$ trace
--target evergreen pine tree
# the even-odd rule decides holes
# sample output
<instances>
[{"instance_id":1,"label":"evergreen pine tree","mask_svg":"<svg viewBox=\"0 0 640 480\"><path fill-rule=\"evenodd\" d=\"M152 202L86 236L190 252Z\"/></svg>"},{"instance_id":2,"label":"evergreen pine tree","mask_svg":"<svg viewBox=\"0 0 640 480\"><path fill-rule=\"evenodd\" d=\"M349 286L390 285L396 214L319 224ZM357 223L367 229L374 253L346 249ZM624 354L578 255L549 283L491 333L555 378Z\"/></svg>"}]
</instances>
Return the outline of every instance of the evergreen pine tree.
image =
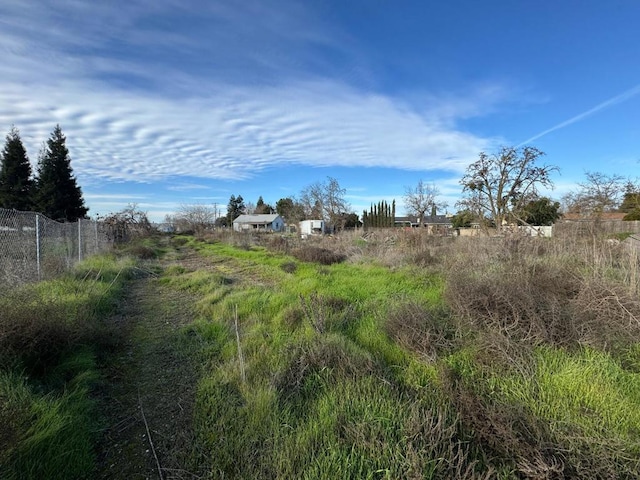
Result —
<instances>
[{"instance_id":1,"label":"evergreen pine tree","mask_svg":"<svg viewBox=\"0 0 640 480\"><path fill-rule=\"evenodd\" d=\"M227 215L228 225L233 225L233 221L241 215L245 213L246 208L243 197L240 194L237 198L235 195L231 195L229 202L227 206Z\"/></svg>"},{"instance_id":2,"label":"evergreen pine tree","mask_svg":"<svg viewBox=\"0 0 640 480\"><path fill-rule=\"evenodd\" d=\"M81 191L72 172L71 161L66 144L66 139L59 125L56 126L39 157L36 201L38 209L47 216L55 220L72 221L85 217L88 210L85 206Z\"/></svg>"},{"instance_id":3,"label":"evergreen pine tree","mask_svg":"<svg viewBox=\"0 0 640 480\"><path fill-rule=\"evenodd\" d=\"M0 208L14 209L19 210L31 210L33 207L33 183L31 166L17 128L13 126L6 138L6 142L0 158L1 162L0 175Z\"/></svg>"}]
</instances>

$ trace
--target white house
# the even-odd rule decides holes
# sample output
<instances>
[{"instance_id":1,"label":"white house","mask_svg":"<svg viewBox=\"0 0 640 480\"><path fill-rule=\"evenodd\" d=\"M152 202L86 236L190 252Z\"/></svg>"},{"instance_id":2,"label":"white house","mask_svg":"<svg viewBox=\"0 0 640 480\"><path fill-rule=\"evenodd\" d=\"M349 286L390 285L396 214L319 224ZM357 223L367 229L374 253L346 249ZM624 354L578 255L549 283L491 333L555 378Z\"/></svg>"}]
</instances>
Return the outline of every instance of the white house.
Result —
<instances>
[{"instance_id":1,"label":"white house","mask_svg":"<svg viewBox=\"0 0 640 480\"><path fill-rule=\"evenodd\" d=\"M307 235L320 234L324 233L324 220L304 220L299 223L299 229L301 235Z\"/></svg>"},{"instance_id":2,"label":"white house","mask_svg":"<svg viewBox=\"0 0 640 480\"><path fill-rule=\"evenodd\" d=\"M262 232L281 232L284 228L284 221L278 214L255 214L253 215L241 215L233 221L233 230L237 232L261 231Z\"/></svg>"}]
</instances>

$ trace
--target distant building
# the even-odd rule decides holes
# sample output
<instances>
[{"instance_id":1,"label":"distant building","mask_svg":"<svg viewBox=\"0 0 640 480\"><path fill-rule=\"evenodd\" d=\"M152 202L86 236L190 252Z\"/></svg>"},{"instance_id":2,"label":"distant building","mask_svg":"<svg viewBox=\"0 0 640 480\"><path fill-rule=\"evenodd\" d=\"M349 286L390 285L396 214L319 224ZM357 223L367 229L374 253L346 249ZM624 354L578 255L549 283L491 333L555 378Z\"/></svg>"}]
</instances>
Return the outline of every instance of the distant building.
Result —
<instances>
[{"instance_id":1,"label":"distant building","mask_svg":"<svg viewBox=\"0 0 640 480\"><path fill-rule=\"evenodd\" d=\"M396 227L419 228L424 228L428 229L430 233L445 233L452 227L451 222L451 215L428 215L430 216L425 216L421 219L416 216L395 217L394 223Z\"/></svg>"},{"instance_id":2,"label":"distant building","mask_svg":"<svg viewBox=\"0 0 640 480\"><path fill-rule=\"evenodd\" d=\"M233 221L233 230L237 232L280 232L284 230L284 220L277 214L255 214L253 215L241 215Z\"/></svg>"},{"instance_id":3,"label":"distant building","mask_svg":"<svg viewBox=\"0 0 640 480\"><path fill-rule=\"evenodd\" d=\"M325 225L323 220L304 220L299 223L299 229L301 235L306 235L323 234L324 232Z\"/></svg>"}]
</instances>

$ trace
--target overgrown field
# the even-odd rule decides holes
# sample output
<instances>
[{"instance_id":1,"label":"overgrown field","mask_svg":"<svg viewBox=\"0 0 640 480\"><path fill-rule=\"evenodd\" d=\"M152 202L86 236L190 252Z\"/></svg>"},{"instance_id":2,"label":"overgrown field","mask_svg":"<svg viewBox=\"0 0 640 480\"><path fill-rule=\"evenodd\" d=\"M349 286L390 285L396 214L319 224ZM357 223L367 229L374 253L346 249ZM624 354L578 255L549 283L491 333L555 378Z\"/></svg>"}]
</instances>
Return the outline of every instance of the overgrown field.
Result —
<instances>
[{"instance_id":1,"label":"overgrown field","mask_svg":"<svg viewBox=\"0 0 640 480\"><path fill-rule=\"evenodd\" d=\"M181 470L163 471L164 478L200 477L222 479L617 478L640 478L640 307L637 250L609 239L439 238L404 232L382 232L302 242L275 236L215 238L174 237L159 262L156 290L181 292L195 300L193 322L181 323L177 343L199 367L193 418L195 437L190 463ZM73 276L34 286L2 299L0 350L0 426L0 464L9 466L7 478L90 478L99 420L91 393L99 382L100 358L118 345L113 332L100 320L114 308L133 264L130 260L102 257L84 265ZM154 257L159 251L149 242L129 250L139 257Z\"/></svg>"},{"instance_id":2,"label":"overgrown field","mask_svg":"<svg viewBox=\"0 0 640 480\"><path fill-rule=\"evenodd\" d=\"M400 235L392 239L377 237L331 240L332 245L298 247L280 239L267 239L266 247L249 245L245 237L236 248L217 241L189 243L214 266L205 270L177 265L166 272L162 282L198 295L199 319L184 332L199 339L203 369L197 400L196 426L202 446L211 456L211 478L637 478L640 474L640 310L637 286L637 255L623 245L592 239L587 243L542 239L433 239Z\"/></svg>"}]
</instances>

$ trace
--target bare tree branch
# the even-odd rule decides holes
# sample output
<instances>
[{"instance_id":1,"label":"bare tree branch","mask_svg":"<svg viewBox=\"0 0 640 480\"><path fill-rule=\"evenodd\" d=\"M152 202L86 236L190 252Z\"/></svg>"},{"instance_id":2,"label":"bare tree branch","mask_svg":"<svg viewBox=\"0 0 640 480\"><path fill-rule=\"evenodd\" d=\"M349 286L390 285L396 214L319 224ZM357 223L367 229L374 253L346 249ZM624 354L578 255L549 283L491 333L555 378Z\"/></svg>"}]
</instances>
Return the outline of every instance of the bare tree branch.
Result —
<instances>
[{"instance_id":1,"label":"bare tree branch","mask_svg":"<svg viewBox=\"0 0 640 480\"><path fill-rule=\"evenodd\" d=\"M498 153L492 154L480 153L478 160L470 165L460 182L463 187L463 192L467 196L460 203L473 212L483 216L488 216L495 224L499 230L505 222L513 221L514 213L522 210L523 206L538 194L538 186L553 187L550 177L551 172L559 170L554 166L537 166L536 162L544 153L534 147L526 147L519 149L512 147L502 147Z\"/></svg>"},{"instance_id":2,"label":"bare tree branch","mask_svg":"<svg viewBox=\"0 0 640 480\"><path fill-rule=\"evenodd\" d=\"M405 187L404 204L408 215L415 215L422 221L427 214L431 214L438 209L445 208L447 204L443 202L438 202L436 199L440 192L435 184L428 184L421 179L415 187Z\"/></svg>"}]
</instances>

